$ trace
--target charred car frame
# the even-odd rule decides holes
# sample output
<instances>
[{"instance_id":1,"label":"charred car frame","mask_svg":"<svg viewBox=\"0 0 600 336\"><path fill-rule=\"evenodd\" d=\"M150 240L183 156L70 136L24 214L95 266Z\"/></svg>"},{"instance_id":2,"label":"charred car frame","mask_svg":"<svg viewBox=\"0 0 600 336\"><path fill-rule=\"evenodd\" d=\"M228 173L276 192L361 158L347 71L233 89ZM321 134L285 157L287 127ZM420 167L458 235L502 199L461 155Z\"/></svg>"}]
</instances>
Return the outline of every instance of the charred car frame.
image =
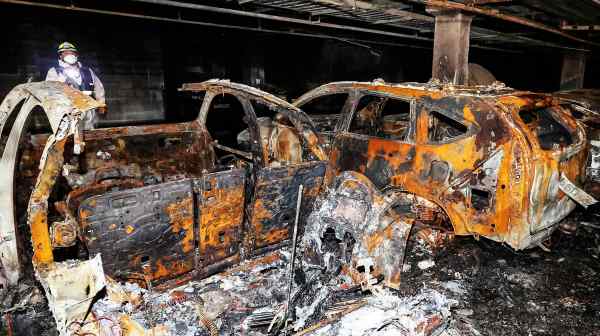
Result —
<instances>
[{"instance_id":1,"label":"charred car frame","mask_svg":"<svg viewBox=\"0 0 600 336\"><path fill-rule=\"evenodd\" d=\"M24 264L19 259L18 235L31 235L33 265L37 276L44 287L60 331L64 332L72 320L83 319L92 298L104 286L104 275L156 287L173 285L194 277L202 277L219 271L241 259L275 247L288 237L299 185L304 186L303 213L307 213L313 198L319 193L325 172L326 158L310 121L299 109L280 99L253 88L227 81L214 80L196 84L187 84L180 90L203 96L198 117L188 123L119 127L84 131L79 128L79 122L86 111L99 107L98 103L61 83L47 82L25 84L17 87L8 95L0 108L4 133L10 132L2 159L4 170L2 196L4 202L0 226L3 235L2 264L12 283L16 282ZM234 148L214 140L206 126L207 118L217 119L220 98L237 103L238 115L246 128L238 138L240 146ZM51 134L31 135L26 126L35 123L35 114L50 120ZM27 209L19 226L15 202ZM259 108L263 116L259 119L255 113Z\"/></svg>"},{"instance_id":2,"label":"charred car frame","mask_svg":"<svg viewBox=\"0 0 600 336\"><path fill-rule=\"evenodd\" d=\"M549 95L520 92L500 86L466 88L430 84L400 84L345 82L326 84L302 96L293 105L260 90L223 80L212 80L201 83L185 84L180 90L199 98L198 115L188 122L82 130L79 123L86 112L101 106L96 101L58 82L27 83L14 88L0 106L3 145L0 220L3 274L10 283L16 283L31 257L36 275L44 287L59 330L66 333L71 322L83 319L94 296L106 285L105 275L151 287L165 288L220 271L244 259L280 247L290 236L299 186L303 188L300 216L304 262L335 273L342 272L367 287L383 278L388 286L398 288L407 238L414 226L440 228L447 224L454 234L489 238L520 250L538 245L556 229L558 223L579 204L587 207L596 200L579 188L585 183L588 144L584 127L573 116L570 107ZM215 119L224 120L227 126L214 133L209 126ZM43 132L31 132L42 116L49 121ZM215 116L236 105L238 116ZM31 237L31 248L22 243Z\"/></svg>"},{"instance_id":3,"label":"charred car frame","mask_svg":"<svg viewBox=\"0 0 600 336\"><path fill-rule=\"evenodd\" d=\"M336 255L352 269L375 274L359 275L363 283L384 273L388 285L396 288L399 283L403 256L410 225L419 224L438 226L444 222L449 223L454 234L488 238L518 249L534 247L549 237L561 221L579 204L586 206L596 203L595 199L580 189L586 181L587 145L585 128L572 115L572 107L550 95L521 92L502 86L466 87L411 83L397 84L374 82L342 82L326 84L302 96L294 103L314 119L328 148L332 177L351 170L365 176L342 175L334 185L338 191L331 192L320 204L305 236L309 257L322 256L311 261L321 265L332 262L321 257ZM327 234L335 234L335 241L342 246L337 252L327 251L323 242ZM351 259L345 251L355 251Z\"/></svg>"}]
</instances>

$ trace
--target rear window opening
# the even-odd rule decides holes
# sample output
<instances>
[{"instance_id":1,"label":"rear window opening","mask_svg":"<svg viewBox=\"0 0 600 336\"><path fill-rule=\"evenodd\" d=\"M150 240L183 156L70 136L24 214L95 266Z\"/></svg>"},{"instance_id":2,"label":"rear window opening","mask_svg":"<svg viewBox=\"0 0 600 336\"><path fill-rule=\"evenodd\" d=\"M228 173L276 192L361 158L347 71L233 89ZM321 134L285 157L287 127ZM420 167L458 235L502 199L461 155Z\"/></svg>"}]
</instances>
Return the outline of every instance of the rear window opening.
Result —
<instances>
[{"instance_id":1,"label":"rear window opening","mask_svg":"<svg viewBox=\"0 0 600 336\"><path fill-rule=\"evenodd\" d=\"M406 141L410 122L411 101L376 95L363 95L358 101L350 128L350 132L375 137L394 140Z\"/></svg>"},{"instance_id":2,"label":"rear window opening","mask_svg":"<svg viewBox=\"0 0 600 336\"><path fill-rule=\"evenodd\" d=\"M336 93L317 97L316 97L302 105L300 107L304 112L310 116L316 127L319 132L333 132L342 115L342 111L348 98L348 93Z\"/></svg>"},{"instance_id":3,"label":"rear window opening","mask_svg":"<svg viewBox=\"0 0 600 336\"><path fill-rule=\"evenodd\" d=\"M214 96L206 116L206 127L212 138L222 145L237 149L245 150L248 148L240 148L238 141L238 135L242 132L247 129L248 125L245 121L246 114L243 106L240 100L234 95L227 93Z\"/></svg>"},{"instance_id":4,"label":"rear window opening","mask_svg":"<svg viewBox=\"0 0 600 336\"><path fill-rule=\"evenodd\" d=\"M28 134L34 135L45 134L52 134L53 132L49 121L43 108L38 105L33 108L28 118L28 123L26 129Z\"/></svg>"},{"instance_id":5,"label":"rear window opening","mask_svg":"<svg viewBox=\"0 0 600 336\"><path fill-rule=\"evenodd\" d=\"M548 107L546 108L520 111L519 115L522 120L528 127L531 131L535 133L540 145L543 150L556 150L573 144L573 139L571 134L568 129L555 118L552 112L553 107Z\"/></svg>"},{"instance_id":6,"label":"rear window opening","mask_svg":"<svg viewBox=\"0 0 600 336\"><path fill-rule=\"evenodd\" d=\"M300 107L304 112L311 116L316 115L339 115L342 111L346 101L348 97L348 93L335 93L333 94L325 95L316 97L304 104Z\"/></svg>"},{"instance_id":7,"label":"rear window opening","mask_svg":"<svg viewBox=\"0 0 600 336\"><path fill-rule=\"evenodd\" d=\"M475 188L471 188L471 206L476 210L484 210L489 208L491 204L491 196L489 191L484 190Z\"/></svg>"},{"instance_id":8,"label":"rear window opening","mask_svg":"<svg viewBox=\"0 0 600 336\"><path fill-rule=\"evenodd\" d=\"M428 135L428 139L430 143L441 143L445 142L452 141L466 134L468 130L467 126L436 111L432 111L430 114L429 126Z\"/></svg>"}]
</instances>

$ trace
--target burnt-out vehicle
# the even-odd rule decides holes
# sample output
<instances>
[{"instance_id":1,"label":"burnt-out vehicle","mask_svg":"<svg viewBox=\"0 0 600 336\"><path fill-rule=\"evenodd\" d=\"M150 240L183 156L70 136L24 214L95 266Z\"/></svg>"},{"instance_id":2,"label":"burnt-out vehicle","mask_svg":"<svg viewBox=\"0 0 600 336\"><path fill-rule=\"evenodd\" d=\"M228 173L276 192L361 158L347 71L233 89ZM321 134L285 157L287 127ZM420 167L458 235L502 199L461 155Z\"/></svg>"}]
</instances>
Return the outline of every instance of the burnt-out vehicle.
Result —
<instances>
[{"instance_id":1,"label":"burnt-out vehicle","mask_svg":"<svg viewBox=\"0 0 600 336\"><path fill-rule=\"evenodd\" d=\"M398 287L406 238L412 225L437 226L449 223L454 234L488 238L508 245L517 250L536 246L548 238L558 225L579 203L586 207L596 200L580 189L586 178L587 143L585 129L573 116L570 106L550 95L521 92L499 85L486 87L466 87L411 83L395 84L375 82L341 82L326 84L305 94L293 103L313 118L328 149L333 177L337 176L329 192L308 222L307 233L304 238L309 262L336 269L350 265L360 279L367 282L383 274L389 286Z\"/></svg>"},{"instance_id":2,"label":"burnt-out vehicle","mask_svg":"<svg viewBox=\"0 0 600 336\"><path fill-rule=\"evenodd\" d=\"M30 256L37 277L43 285L60 332L64 333L71 322L83 319L94 296L105 284L105 275L123 281L136 281L153 288L178 284L187 279L205 277L245 258L279 246L287 238L295 217L298 188L303 185L302 218L321 188L327 160L311 121L302 111L279 98L250 87L221 80L213 80L200 83L183 85L181 91L190 95L199 105L188 122L81 130L80 121L86 112L100 106L96 101L58 82L25 83L12 90L0 106L3 143L0 218L3 275L13 284L17 282Z\"/></svg>"}]
</instances>

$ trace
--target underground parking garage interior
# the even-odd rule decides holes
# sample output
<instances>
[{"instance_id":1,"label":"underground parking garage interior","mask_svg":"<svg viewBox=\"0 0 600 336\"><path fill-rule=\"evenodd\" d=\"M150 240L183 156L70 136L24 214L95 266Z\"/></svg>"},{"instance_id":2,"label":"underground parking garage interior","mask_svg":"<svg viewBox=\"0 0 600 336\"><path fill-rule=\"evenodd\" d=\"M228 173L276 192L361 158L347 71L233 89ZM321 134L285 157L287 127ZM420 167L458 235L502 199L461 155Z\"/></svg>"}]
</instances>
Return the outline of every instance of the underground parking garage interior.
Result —
<instances>
[{"instance_id":1,"label":"underground parking garage interior","mask_svg":"<svg viewBox=\"0 0 600 336\"><path fill-rule=\"evenodd\" d=\"M0 28L4 38L0 61L0 335L136 336L141 335L415 335L423 336L496 335L600 335L600 204L600 36L600 0L121 0L0 0Z\"/></svg>"}]
</instances>

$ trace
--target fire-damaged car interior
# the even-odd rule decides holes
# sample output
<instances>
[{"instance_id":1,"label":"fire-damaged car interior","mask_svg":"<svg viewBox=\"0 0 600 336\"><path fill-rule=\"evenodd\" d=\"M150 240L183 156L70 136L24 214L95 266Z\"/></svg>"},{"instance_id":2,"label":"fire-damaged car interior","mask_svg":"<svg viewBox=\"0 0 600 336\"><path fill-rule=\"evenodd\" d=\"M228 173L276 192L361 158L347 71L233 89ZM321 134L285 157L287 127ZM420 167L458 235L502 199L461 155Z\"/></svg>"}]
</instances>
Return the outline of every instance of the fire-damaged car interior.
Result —
<instances>
[{"instance_id":1,"label":"fire-damaged car interior","mask_svg":"<svg viewBox=\"0 0 600 336\"><path fill-rule=\"evenodd\" d=\"M293 220L298 187L304 186L303 205L307 210L322 184L326 157L320 148L311 122L301 111L284 101L255 89L225 81L214 81L184 85L182 94L203 92L198 116L192 122L105 128L73 134L55 143L47 142L51 134L39 134L38 117L45 117L40 105L29 121L19 146L15 183L17 204L25 209L32 189L34 197L40 193L40 184L35 183L39 173L48 194L47 223L48 241L31 225L34 257L39 266L54 261L102 255L104 272L111 277L156 285L183 275L204 276L217 272L246 256L251 256L272 248L288 238ZM27 234L27 213L20 213L19 229L25 230L20 234ZM40 173L36 164L46 155L46 165ZM38 212L30 208L30 223L38 220ZM27 107L16 109L15 114L26 112Z\"/></svg>"}]
</instances>

